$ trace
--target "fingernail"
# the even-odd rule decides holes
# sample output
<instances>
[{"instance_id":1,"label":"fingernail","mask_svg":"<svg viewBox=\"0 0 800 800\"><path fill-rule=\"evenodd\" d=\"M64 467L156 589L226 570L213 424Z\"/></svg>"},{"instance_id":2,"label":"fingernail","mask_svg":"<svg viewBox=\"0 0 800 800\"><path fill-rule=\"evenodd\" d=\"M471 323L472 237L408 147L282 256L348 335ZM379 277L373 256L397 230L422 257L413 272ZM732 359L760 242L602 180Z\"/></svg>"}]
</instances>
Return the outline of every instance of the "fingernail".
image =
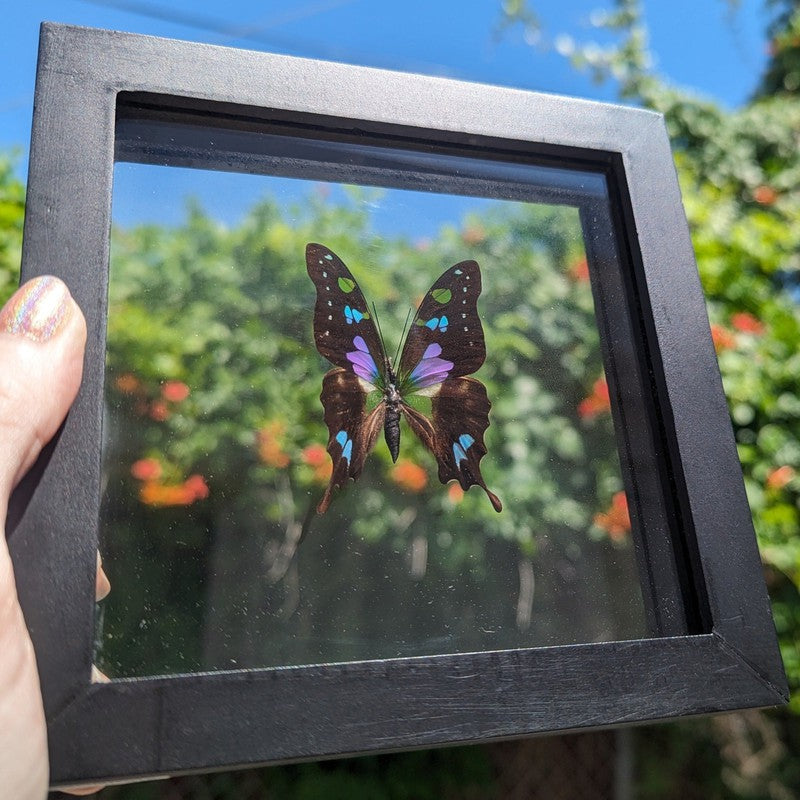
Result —
<instances>
[{"instance_id":1,"label":"fingernail","mask_svg":"<svg viewBox=\"0 0 800 800\"><path fill-rule=\"evenodd\" d=\"M52 276L42 276L29 281L18 290L0 312L0 331L23 336L38 342L45 342L59 332L69 318L70 304L70 294L65 284L60 280Z\"/></svg>"}]
</instances>

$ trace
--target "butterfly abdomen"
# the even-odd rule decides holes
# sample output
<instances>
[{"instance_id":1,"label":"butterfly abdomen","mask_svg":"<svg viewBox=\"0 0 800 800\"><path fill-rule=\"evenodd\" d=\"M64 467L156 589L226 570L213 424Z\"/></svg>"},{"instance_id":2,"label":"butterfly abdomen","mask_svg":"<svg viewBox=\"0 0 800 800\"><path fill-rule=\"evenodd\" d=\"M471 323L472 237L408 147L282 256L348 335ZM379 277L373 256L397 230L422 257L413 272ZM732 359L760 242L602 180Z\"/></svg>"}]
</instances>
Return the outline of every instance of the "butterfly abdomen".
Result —
<instances>
[{"instance_id":1,"label":"butterfly abdomen","mask_svg":"<svg viewBox=\"0 0 800 800\"><path fill-rule=\"evenodd\" d=\"M384 401L386 408L384 426L384 431L385 439L394 463L397 461L400 443L400 429L401 397L394 384L394 382L390 382L385 391L384 397Z\"/></svg>"}]
</instances>

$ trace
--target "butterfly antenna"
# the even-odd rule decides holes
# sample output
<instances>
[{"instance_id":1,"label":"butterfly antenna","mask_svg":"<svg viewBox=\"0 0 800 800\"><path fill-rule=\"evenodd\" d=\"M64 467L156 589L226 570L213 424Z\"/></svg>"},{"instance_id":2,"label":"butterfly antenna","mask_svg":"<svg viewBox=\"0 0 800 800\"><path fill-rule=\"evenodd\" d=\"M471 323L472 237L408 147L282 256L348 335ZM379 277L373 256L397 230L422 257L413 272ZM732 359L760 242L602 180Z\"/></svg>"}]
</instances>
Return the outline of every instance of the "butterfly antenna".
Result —
<instances>
[{"instance_id":1,"label":"butterfly antenna","mask_svg":"<svg viewBox=\"0 0 800 800\"><path fill-rule=\"evenodd\" d=\"M409 325L409 320L411 316L412 311L413 310L409 309L405 322L403 326L393 363L397 364L399 357L401 348L405 341L406 335Z\"/></svg>"},{"instance_id":2,"label":"butterfly antenna","mask_svg":"<svg viewBox=\"0 0 800 800\"><path fill-rule=\"evenodd\" d=\"M384 358L389 358L385 355L386 353L386 349L385 342L382 331L375 303L373 301L372 306L373 317L377 329L382 348L383 348Z\"/></svg>"}]
</instances>

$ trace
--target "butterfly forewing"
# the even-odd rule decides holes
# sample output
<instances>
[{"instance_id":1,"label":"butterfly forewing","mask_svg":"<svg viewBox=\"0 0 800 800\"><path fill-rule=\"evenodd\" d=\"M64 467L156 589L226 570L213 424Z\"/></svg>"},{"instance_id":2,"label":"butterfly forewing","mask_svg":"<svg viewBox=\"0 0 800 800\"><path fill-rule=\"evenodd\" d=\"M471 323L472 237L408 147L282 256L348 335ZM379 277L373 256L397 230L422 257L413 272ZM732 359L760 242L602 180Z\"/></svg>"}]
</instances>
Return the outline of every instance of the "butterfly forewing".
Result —
<instances>
[{"instance_id":1,"label":"butterfly forewing","mask_svg":"<svg viewBox=\"0 0 800 800\"><path fill-rule=\"evenodd\" d=\"M308 273L315 285L317 294L314 315L314 336L318 351L334 365L347 369L370 384L379 388L383 385L385 362L384 350L375 324L362 292L349 270L339 257L323 245L311 243L306 246L306 261Z\"/></svg>"},{"instance_id":2,"label":"butterfly forewing","mask_svg":"<svg viewBox=\"0 0 800 800\"><path fill-rule=\"evenodd\" d=\"M483 331L477 308L477 300L481 291L481 273L476 261L464 261L445 271L426 293L412 322L402 353L398 370L398 379L402 393L419 391L442 382L447 378L472 374L484 363L486 353Z\"/></svg>"}]
</instances>

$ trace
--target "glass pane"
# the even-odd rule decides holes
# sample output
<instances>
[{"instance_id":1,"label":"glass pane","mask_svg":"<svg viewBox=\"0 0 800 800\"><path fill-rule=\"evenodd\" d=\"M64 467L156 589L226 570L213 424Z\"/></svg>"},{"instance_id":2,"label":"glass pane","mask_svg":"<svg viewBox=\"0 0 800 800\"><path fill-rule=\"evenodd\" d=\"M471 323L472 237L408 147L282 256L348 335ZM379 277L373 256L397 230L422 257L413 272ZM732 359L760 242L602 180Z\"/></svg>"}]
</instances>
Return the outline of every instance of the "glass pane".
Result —
<instances>
[{"instance_id":1,"label":"glass pane","mask_svg":"<svg viewBox=\"0 0 800 800\"><path fill-rule=\"evenodd\" d=\"M210 670L310 664L629 639L646 633L646 628L577 207L263 176L118 162L115 177L106 387L102 549L113 592L102 605L96 663L112 678ZM476 305L485 338L486 362L471 376L484 384L491 406L480 468L487 487L503 501L499 514L479 485L464 492L457 482L439 483L437 461L403 419L396 464L381 432L358 480L335 492L325 515L315 511L332 473L320 391L330 364L314 347L315 290L303 256L308 242L321 242L345 261L368 303L366 319L350 318L354 329L378 322L394 366L410 316L445 270L466 259L478 261L483 288ZM434 420L440 430L464 431L463 449L479 438L463 406L453 403ZM403 398L430 419L431 400L416 393ZM456 319L449 311L426 321L441 329ZM440 356L456 364L464 353L447 351ZM362 421L357 392L349 412ZM383 397L373 391L367 412Z\"/></svg>"}]
</instances>

